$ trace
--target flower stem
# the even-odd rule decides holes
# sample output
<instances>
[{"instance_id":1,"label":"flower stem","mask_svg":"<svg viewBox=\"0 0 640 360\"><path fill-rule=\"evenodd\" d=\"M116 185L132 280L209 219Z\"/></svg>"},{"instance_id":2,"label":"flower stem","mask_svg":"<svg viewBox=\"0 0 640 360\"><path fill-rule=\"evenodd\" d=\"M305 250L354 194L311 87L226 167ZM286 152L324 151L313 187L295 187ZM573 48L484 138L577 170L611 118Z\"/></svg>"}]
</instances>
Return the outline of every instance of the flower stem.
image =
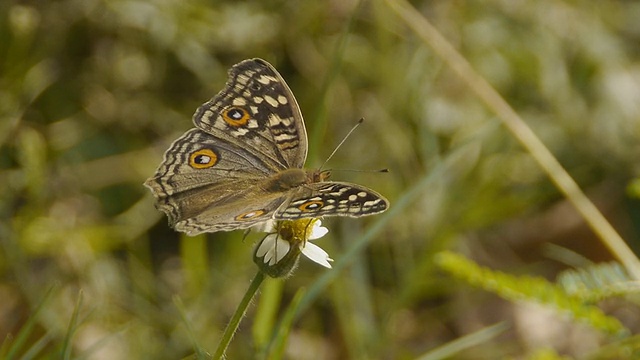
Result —
<instances>
[{"instance_id":1,"label":"flower stem","mask_svg":"<svg viewBox=\"0 0 640 360\"><path fill-rule=\"evenodd\" d=\"M238 306L230 321L225 329L222 337L212 358L212 359L217 360L223 359L228 346L237 330L241 320L245 315L248 307L250 303L264 279L266 275L261 271L258 272L252 281L244 296Z\"/></svg>"}]
</instances>

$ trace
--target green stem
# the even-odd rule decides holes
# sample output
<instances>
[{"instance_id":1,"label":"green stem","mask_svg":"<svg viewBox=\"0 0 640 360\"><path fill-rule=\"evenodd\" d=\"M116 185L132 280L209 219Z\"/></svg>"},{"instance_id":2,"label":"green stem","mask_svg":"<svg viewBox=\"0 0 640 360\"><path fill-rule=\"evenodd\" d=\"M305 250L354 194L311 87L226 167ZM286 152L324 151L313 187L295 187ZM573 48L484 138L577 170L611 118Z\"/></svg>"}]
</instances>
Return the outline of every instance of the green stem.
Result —
<instances>
[{"instance_id":1,"label":"green stem","mask_svg":"<svg viewBox=\"0 0 640 360\"><path fill-rule=\"evenodd\" d=\"M248 307L250 303L264 279L265 275L260 271L258 271L237 308L226 328L214 354L212 359L217 360L223 359L228 346L237 330L241 320L245 315Z\"/></svg>"}]
</instances>

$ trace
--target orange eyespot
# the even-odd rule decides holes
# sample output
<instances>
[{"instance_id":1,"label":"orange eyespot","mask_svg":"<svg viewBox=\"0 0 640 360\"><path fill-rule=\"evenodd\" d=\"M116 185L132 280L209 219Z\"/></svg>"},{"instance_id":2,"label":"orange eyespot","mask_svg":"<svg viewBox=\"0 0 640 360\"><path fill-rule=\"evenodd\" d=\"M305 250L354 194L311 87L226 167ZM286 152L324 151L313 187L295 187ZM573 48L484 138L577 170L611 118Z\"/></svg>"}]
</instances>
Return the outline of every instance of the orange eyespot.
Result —
<instances>
[{"instance_id":1,"label":"orange eyespot","mask_svg":"<svg viewBox=\"0 0 640 360\"><path fill-rule=\"evenodd\" d=\"M324 206L324 205L323 201L315 200L311 201L309 201L300 205L298 208L303 212L307 212L314 211Z\"/></svg>"},{"instance_id":2,"label":"orange eyespot","mask_svg":"<svg viewBox=\"0 0 640 360\"><path fill-rule=\"evenodd\" d=\"M235 217L235 220L242 221L242 220L246 220L261 216L261 215L265 214L265 210L253 210L248 212L240 214Z\"/></svg>"},{"instance_id":3,"label":"orange eyespot","mask_svg":"<svg viewBox=\"0 0 640 360\"><path fill-rule=\"evenodd\" d=\"M243 108L236 106L231 106L223 110L222 115L225 122L229 125L233 127L238 127L246 125L250 118L249 112Z\"/></svg>"},{"instance_id":4,"label":"orange eyespot","mask_svg":"<svg viewBox=\"0 0 640 360\"><path fill-rule=\"evenodd\" d=\"M189 165L194 168L199 169L209 168L215 165L218 161L218 156L212 149L205 148L192 152L189 159Z\"/></svg>"}]
</instances>

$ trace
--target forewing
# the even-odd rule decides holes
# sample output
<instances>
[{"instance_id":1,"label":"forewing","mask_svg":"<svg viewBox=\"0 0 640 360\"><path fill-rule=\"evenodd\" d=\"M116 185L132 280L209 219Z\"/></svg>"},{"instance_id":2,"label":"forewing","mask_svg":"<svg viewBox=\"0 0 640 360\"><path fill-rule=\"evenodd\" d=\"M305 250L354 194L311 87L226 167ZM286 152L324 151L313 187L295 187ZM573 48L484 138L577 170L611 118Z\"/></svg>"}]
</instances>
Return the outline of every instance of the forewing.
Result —
<instances>
[{"instance_id":1,"label":"forewing","mask_svg":"<svg viewBox=\"0 0 640 360\"><path fill-rule=\"evenodd\" d=\"M385 211L390 203L380 194L366 187L351 183L341 182L319 182L301 186L295 190L289 201L281 206L274 215L275 220L290 220L304 218L330 216L340 216L359 217L377 214Z\"/></svg>"},{"instance_id":2,"label":"forewing","mask_svg":"<svg viewBox=\"0 0 640 360\"><path fill-rule=\"evenodd\" d=\"M307 137L303 119L295 97L282 77L270 64L261 59L250 59L238 63L230 69L226 87L209 101L199 107L194 115L193 120L196 126L218 138L231 142L240 142L246 150L262 157L266 161L281 169L294 167L303 168L307 153Z\"/></svg>"}]
</instances>

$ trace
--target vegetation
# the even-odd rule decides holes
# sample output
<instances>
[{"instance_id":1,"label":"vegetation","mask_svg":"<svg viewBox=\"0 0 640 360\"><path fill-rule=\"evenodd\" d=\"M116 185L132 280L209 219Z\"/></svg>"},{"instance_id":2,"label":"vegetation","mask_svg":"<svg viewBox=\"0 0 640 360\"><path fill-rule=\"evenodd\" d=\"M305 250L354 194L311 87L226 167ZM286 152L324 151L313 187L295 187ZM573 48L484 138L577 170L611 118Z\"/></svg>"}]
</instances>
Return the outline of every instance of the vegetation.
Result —
<instances>
[{"instance_id":1,"label":"vegetation","mask_svg":"<svg viewBox=\"0 0 640 360\"><path fill-rule=\"evenodd\" d=\"M293 275L285 279L265 279L226 351L229 359L497 359L603 359L640 358L639 264L640 198L640 51L639 5L628 1L473 1L467 2L386 0L295 2L278 1L66 0L42 2L0 1L0 342L0 359L208 359L214 354L226 326L259 270L252 260L254 245L264 234L235 231L188 237L171 230L142 183L153 174L170 142L192 126L190 118L196 108L224 87L228 67L246 58L263 57L279 70L297 96L309 134L308 168L318 168L359 118L367 119L328 162L334 178L364 184L384 194L392 204L386 214L360 219L323 219L330 233L317 241L335 260L330 270L303 258ZM389 174L340 170L372 170L389 167Z\"/></svg>"}]
</instances>

